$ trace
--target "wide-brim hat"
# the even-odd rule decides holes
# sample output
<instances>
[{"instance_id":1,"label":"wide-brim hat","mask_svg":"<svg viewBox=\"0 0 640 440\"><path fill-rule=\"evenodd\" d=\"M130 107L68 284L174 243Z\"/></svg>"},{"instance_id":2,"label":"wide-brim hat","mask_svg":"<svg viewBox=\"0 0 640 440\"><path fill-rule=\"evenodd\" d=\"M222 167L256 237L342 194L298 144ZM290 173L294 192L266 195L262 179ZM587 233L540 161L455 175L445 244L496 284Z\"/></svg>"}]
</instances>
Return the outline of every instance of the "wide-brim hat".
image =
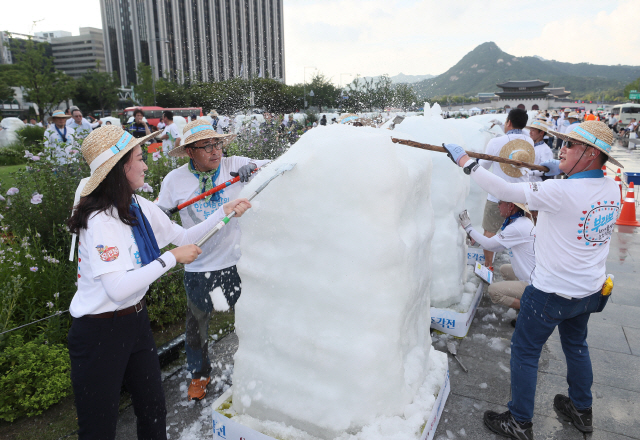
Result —
<instances>
[{"instance_id":1,"label":"wide-brim hat","mask_svg":"<svg viewBox=\"0 0 640 440\"><path fill-rule=\"evenodd\" d=\"M71 118L71 115L67 115L61 110L56 110L51 114L51 118L64 118L66 119Z\"/></svg>"},{"instance_id":2,"label":"wide-brim hat","mask_svg":"<svg viewBox=\"0 0 640 440\"><path fill-rule=\"evenodd\" d=\"M88 195L96 189L116 164L125 154L136 146L143 143L157 134L155 133L139 138L134 138L130 133L115 125L108 125L92 131L83 141L81 150L84 158L89 165L91 170L91 174L80 194L81 198Z\"/></svg>"},{"instance_id":3,"label":"wide-brim hat","mask_svg":"<svg viewBox=\"0 0 640 440\"><path fill-rule=\"evenodd\" d=\"M572 112L574 111L570 112L566 118L569 119L573 118L575 119L579 119L580 117L580 115L576 112Z\"/></svg>"},{"instance_id":4,"label":"wide-brim hat","mask_svg":"<svg viewBox=\"0 0 640 440\"><path fill-rule=\"evenodd\" d=\"M565 133L561 133L550 130L550 133L564 141L574 140L586 144L599 150L608 156L610 162L624 169L624 166L610 155L614 141L613 131L607 127L607 125L600 121L586 121L573 128L571 132Z\"/></svg>"},{"instance_id":5,"label":"wide-brim hat","mask_svg":"<svg viewBox=\"0 0 640 440\"><path fill-rule=\"evenodd\" d=\"M211 124L205 120L195 120L186 124L183 130L183 135L181 145L169 151L168 155L172 157L187 157L186 148L190 145L200 140L211 139L222 139L224 148L237 137L235 134L218 134Z\"/></svg>"},{"instance_id":6,"label":"wide-brim hat","mask_svg":"<svg viewBox=\"0 0 640 440\"><path fill-rule=\"evenodd\" d=\"M499 157L511 159L533 164L535 160L535 149L530 143L522 139L514 139L505 144L500 151ZM522 172L517 166L500 162L500 167L505 174L511 177L518 178L523 176Z\"/></svg>"},{"instance_id":7,"label":"wide-brim hat","mask_svg":"<svg viewBox=\"0 0 640 440\"><path fill-rule=\"evenodd\" d=\"M550 126L546 121L547 120L538 119L534 119L531 123L524 127L530 129L534 128L546 132L544 133L548 133Z\"/></svg>"},{"instance_id":8,"label":"wide-brim hat","mask_svg":"<svg viewBox=\"0 0 640 440\"><path fill-rule=\"evenodd\" d=\"M572 111L570 108L567 108L563 110L563 112L568 113Z\"/></svg>"},{"instance_id":9,"label":"wide-brim hat","mask_svg":"<svg viewBox=\"0 0 640 440\"><path fill-rule=\"evenodd\" d=\"M553 110L551 113L551 117L559 117L559 115L557 111Z\"/></svg>"},{"instance_id":10,"label":"wide-brim hat","mask_svg":"<svg viewBox=\"0 0 640 440\"><path fill-rule=\"evenodd\" d=\"M531 213L528 208L527 204L517 203L515 202L513 203L525 212L529 214L531 214Z\"/></svg>"},{"instance_id":11,"label":"wide-brim hat","mask_svg":"<svg viewBox=\"0 0 640 440\"><path fill-rule=\"evenodd\" d=\"M217 112L215 110L211 110L209 114L208 115L208 116L213 117L217 117L219 116Z\"/></svg>"}]
</instances>

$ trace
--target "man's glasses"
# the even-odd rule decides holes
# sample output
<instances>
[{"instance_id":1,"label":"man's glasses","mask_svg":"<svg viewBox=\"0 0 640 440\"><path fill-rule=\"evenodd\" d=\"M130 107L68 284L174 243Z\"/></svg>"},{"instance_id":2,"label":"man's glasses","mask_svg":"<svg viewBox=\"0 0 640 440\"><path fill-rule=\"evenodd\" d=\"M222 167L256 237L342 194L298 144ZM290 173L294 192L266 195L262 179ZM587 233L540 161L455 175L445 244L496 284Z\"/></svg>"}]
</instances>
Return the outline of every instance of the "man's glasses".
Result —
<instances>
[{"instance_id":1,"label":"man's glasses","mask_svg":"<svg viewBox=\"0 0 640 440\"><path fill-rule=\"evenodd\" d=\"M216 150L221 150L223 146L223 141L218 141L216 142L210 142L200 147L191 147L189 148L196 149L202 149L207 153L211 153L215 147Z\"/></svg>"},{"instance_id":2,"label":"man's glasses","mask_svg":"<svg viewBox=\"0 0 640 440\"><path fill-rule=\"evenodd\" d=\"M581 145L585 145L584 143L571 141L567 141L566 146L567 149L571 149L572 147Z\"/></svg>"}]
</instances>

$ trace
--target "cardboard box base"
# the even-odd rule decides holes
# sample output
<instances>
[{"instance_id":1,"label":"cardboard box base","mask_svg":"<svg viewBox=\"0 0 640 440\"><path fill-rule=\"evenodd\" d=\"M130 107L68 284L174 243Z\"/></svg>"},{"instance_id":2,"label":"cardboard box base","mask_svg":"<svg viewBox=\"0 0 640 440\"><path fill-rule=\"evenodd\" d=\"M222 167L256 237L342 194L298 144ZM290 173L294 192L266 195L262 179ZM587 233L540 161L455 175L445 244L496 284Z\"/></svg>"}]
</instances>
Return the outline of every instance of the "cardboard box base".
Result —
<instances>
[{"instance_id":1,"label":"cardboard box base","mask_svg":"<svg viewBox=\"0 0 640 440\"><path fill-rule=\"evenodd\" d=\"M212 435L215 440L277 440L273 438L234 421L229 418L230 413L228 410L231 406L233 391L232 386L220 396L212 405ZM436 431L443 412L446 401L450 392L450 381L447 354L432 349L431 356L443 356L447 362L447 367L441 380L441 386L429 415L426 421L420 440L433 440Z\"/></svg>"},{"instance_id":2,"label":"cardboard box base","mask_svg":"<svg viewBox=\"0 0 640 440\"><path fill-rule=\"evenodd\" d=\"M450 309L443 309L432 307L430 308L431 320L431 328L461 338L466 336L481 299L485 283L481 282L471 302L469 310L464 313L456 312Z\"/></svg>"}]
</instances>

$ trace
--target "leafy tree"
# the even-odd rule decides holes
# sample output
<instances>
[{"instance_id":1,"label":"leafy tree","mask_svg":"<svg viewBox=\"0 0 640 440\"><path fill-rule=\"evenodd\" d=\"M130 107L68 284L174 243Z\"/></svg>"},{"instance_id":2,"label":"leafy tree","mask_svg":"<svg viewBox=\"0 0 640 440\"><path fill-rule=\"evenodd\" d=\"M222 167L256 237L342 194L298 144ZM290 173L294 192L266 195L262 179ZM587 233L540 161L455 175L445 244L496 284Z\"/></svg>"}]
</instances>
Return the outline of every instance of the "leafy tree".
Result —
<instances>
[{"instance_id":1,"label":"leafy tree","mask_svg":"<svg viewBox=\"0 0 640 440\"><path fill-rule=\"evenodd\" d=\"M316 73L313 77L311 81L306 87L308 94L312 89L315 95L309 98L311 103L318 106L320 112L322 112L322 106L327 107L335 105L340 95L340 89L335 86L323 73Z\"/></svg>"},{"instance_id":2,"label":"leafy tree","mask_svg":"<svg viewBox=\"0 0 640 440\"><path fill-rule=\"evenodd\" d=\"M640 90L640 78L637 78L636 80L628 84L624 89L622 94L625 99L628 99L629 94L631 90Z\"/></svg>"},{"instance_id":3,"label":"leafy tree","mask_svg":"<svg viewBox=\"0 0 640 440\"><path fill-rule=\"evenodd\" d=\"M418 101L416 94L413 88L410 84L403 83L395 86L393 104L398 107L404 111L406 111L411 107Z\"/></svg>"},{"instance_id":4,"label":"leafy tree","mask_svg":"<svg viewBox=\"0 0 640 440\"><path fill-rule=\"evenodd\" d=\"M191 104L191 98L189 90L185 85L170 81L164 78L161 78L156 81L156 102L158 106L166 108L176 108L190 106Z\"/></svg>"},{"instance_id":5,"label":"leafy tree","mask_svg":"<svg viewBox=\"0 0 640 440\"><path fill-rule=\"evenodd\" d=\"M79 81L80 82L79 89L84 100L90 108L90 110L99 109L103 113L106 108L112 108L117 104L119 97L120 82L116 73L98 72L94 70L88 70Z\"/></svg>"},{"instance_id":6,"label":"leafy tree","mask_svg":"<svg viewBox=\"0 0 640 440\"><path fill-rule=\"evenodd\" d=\"M288 86L276 80L267 78L260 78L251 80L251 87L254 93L254 103L256 107L264 109L272 113L282 113L289 112L298 107L302 94L302 90L300 90L300 96L296 96L295 90L292 86Z\"/></svg>"},{"instance_id":7,"label":"leafy tree","mask_svg":"<svg viewBox=\"0 0 640 440\"><path fill-rule=\"evenodd\" d=\"M144 63L139 63L136 70L136 77L139 83L133 87L136 99L141 105L146 106L154 105L153 76L152 67Z\"/></svg>"},{"instance_id":8,"label":"leafy tree","mask_svg":"<svg viewBox=\"0 0 640 440\"><path fill-rule=\"evenodd\" d=\"M378 77L375 83L373 93L373 105L378 108L383 109L388 106L392 104L395 96L393 84L391 79L387 73Z\"/></svg>"},{"instance_id":9,"label":"leafy tree","mask_svg":"<svg viewBox=\"0 0 640 440\"><path fill-rule=\"evenodd\" d=\"M31 40L26 40L18 47L16 43L12 42L12 52L16 61L16 69L14 79L15 85L23 87L26 91L25 98L38 106L41 118L57 107L60 102L70 99L73 95L74 85L73 79L67 75L54 69L52 58L45 55L45 44L37 44Z\"/></svg>"}]
</instances>

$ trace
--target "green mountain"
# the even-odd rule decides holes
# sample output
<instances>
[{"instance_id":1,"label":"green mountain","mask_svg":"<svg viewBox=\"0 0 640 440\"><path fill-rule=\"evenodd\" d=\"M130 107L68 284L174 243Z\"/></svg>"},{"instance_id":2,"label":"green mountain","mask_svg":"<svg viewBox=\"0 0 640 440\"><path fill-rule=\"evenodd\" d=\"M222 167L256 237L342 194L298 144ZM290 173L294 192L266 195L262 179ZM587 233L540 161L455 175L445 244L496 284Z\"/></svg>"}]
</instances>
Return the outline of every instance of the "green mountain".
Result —
<instances>
[{"instance_id":1,"label":"green mountain","mask_svg":"<svg viewBox=\"0 0 640 440\"><path fill-rule=\"evenodd\" d=\"M589 94L597 95L612 90L621 90L629 83L640 77L640 66L611 66L582 63L576 64L545 60L538 56L524 57L516 57L503 51L492 41L480 45L466 55L455 65L446 72L433 78L421 81L413 85L418 95L425 98L447 95L455 95L474 96L478 93L500 91L496 84L512 80L532 80L537 79L550 82L549 87L564 87L572 92L571 96L575 98Z\"/></svg>"}]
</instances>

